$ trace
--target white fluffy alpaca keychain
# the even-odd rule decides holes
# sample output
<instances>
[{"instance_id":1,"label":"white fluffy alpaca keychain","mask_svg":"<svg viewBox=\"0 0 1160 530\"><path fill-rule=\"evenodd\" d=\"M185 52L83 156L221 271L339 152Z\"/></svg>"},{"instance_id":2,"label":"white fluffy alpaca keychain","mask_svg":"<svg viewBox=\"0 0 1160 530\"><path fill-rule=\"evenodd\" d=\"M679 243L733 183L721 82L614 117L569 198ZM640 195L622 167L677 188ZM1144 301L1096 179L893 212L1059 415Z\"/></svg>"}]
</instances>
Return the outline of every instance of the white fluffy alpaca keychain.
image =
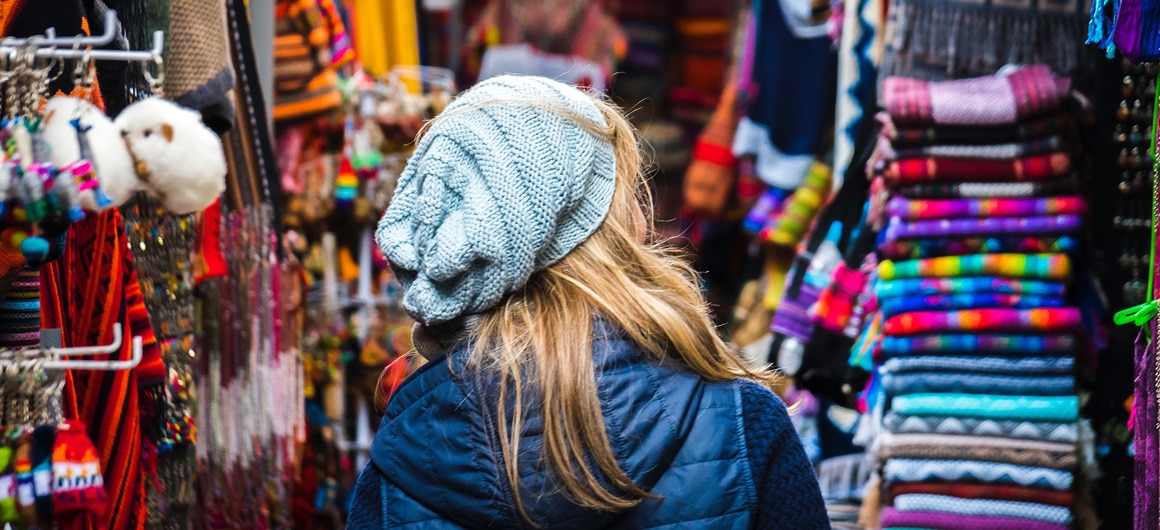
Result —
<instances>
[{"instance_id":1,"label":"white fluffy alpaca keychain","mask_svg":"<svg viewBox=\"0 0 1160 530\"><path fill-rule=\"evenodd\" d=\"M45 110L45 136L51 147L52 162L60 168L86 159L92 162L101 190L108 200L82 193L81 200L86 209L99 210L106 206L119 206L128 200L135 191L144 191L158 198L168 212L181 215L199 211L211 205L225 189L226 161L219 136L202 123L200 114L158 97L152 97L129 105L112 121L88 101L66 96L50 98ZM152 77L146 67L146 77L155 93L159 92L162 77Z\"/></svg>"},{"instance_id":2,"label":"white fluffy alpaca keychain","mask_svg":"<svg viewBox=\"0 0 1160 530\"><path fill-rule=\"evenodd\" d=\"M113 122L123 139L124 146L133 162L135 174L144 189L159 199L167 211L176 214L185 214L199 211L211 205L225 189L226 164L220 138L202 123L200 114L157 97L137 102L127 107Z\"/></svg>"}]
</instances>

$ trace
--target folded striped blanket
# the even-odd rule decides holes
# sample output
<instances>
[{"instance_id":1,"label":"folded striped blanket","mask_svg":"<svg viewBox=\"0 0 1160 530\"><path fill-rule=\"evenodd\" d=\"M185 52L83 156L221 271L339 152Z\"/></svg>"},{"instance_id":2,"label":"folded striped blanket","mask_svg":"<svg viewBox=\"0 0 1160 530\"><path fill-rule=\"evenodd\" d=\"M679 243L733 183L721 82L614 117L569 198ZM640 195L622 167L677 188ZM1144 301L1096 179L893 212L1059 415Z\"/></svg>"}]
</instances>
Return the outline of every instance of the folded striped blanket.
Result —
<instances>
[{"instance_id":1,"label":"folded striped blanket","mask_svg":"<svg viewBox=\"0 0 1160 530\"><path fill-rule=\"evenodd\" d=\"M1017 253L1028 254L1073 253L1079 249L1078 239L1069 235L1046 235L1030 236L1019 235L1015 236L984 236L949 238L942 237L934 238L901 239L881 242L877 249L881 259L898 260L907 260L988 253Z\"/></svg>"},{"instance_id":2,"label":"folded striped blanket","mask_svg":"<svg viewBox=\"0 0 1160 530\"><path fill-rule=\"evenodd\" d=\"M985 437L989 436L1031 440L1040 440L1064 443L1075 443L1078 438L1078 428L1076 422L1006 420L996 420L984 418L908 415L889 412L884 419L884 425L888 431L898 434L952 434Z\"/></svg>"},{"instance_id":3,"label":"folded striped blanket","mask_svg":"<svg viewBox=\"0 0 1160 530\"><path fill-rule=\"evenodd\" d=\"M924 334L939 332L1002 332L1006 331L1061 332L1075 330L1081 325L1081 315L1078 308L1063 308L1019 309L977 309L942 311L921 311L900 314L887 319L884 325L884 333L889 336Z\"/></svg>"},{"instance_id":4,"label":"folded striped blanket","mask_svg":"<svg viewBox=\"0 0 1160 530\"><path fill-rule=\"evenodd\" d=\"M1072 521L1071 511L1067 508L1036 503L985 499L961 499L949 496L918 494L909 494L896 497L893 506L896 511L913 511L938 512L970 516L1004 517L1042 521L1068 526Z\"/></svg>"},{"instance_id":5,"label":"folded striped blanket","mask_svg":"<svg viewBox=\"0 0 1160 530\"><path fill-rule=\"evenodd\" d=\"M989 462L945 460L889 459L883 467L883 479L889 481L954 481L996 483L1040 487L1058 490L1067 490L1071 488L1074 475L1070 472L1044 468Z\"/></svg>"},{"instance_id":6,"label":"folded striped blanket","mask_svg":"<svg viewBox=\"0 0 1160 530\"><path fill-rule=\"evenodd\" d=\"M992 499L1038 503L1069 508L1074 504L1074 496L1072 492L1003 484L978 484L962 482L894 482L885 484L883 489L885 493L884 502L890 505L897 496L908 494L935 494L967 499Z\"/></svg>"},{"instance_id":7,"label":"folded striped blanket","mask_svg":"<svg viewBox=\"0 0 1160 530\"><path fill-rule=\"evenodd\" d=\"M1077 420L1079 403L1076 396L1047 397L1029 396L1008 396L961 394L913 394L895 397L892 401L892 409L895 413L903 415L961 417L975 417L1002 420L1046 421L1051 422L1073 422Z\"/></svg>"},{"instance_id":8,"label":"folded striped blanket","mask_svg":"<svg viewBox=\"0 0 1160 530\"><path fill-rule=\"evenodd\" d=\"M898 511L893 508L884 508L881 517L881 525L883 529L904 530L902 529L936 528L942 530L1070 530L1070 526L1032 519L1009 517L971 516L938 512L908 511Z\"/></svg>"},{"instance_id":9,"label":"folded striped blanket","mask_svg":"<svg viewBox=\"0 0 1160 530\"><path fill-rule=\"evenodd\" d=\"M899 195L911 198L982 198L1005 197L1040 197L1073 193L1079 188L1075 178L1061 178L1027 182L985 182L973 181L906 184L897 186L895 190Z\"/></svg>"},{"instance_id":10,"label":"folded striped blanket","mask_svg":"<svg viewBox=\"0 0 1160 530\"><path fill-rule=\"evenodd\" d=\"M899 434L883 433L878 456L883 460L895 458L914 459L987 461L1061 470L1075 470L1078 462L1075 444L1069 444L1005 438L993 438L973 436L929 434Z\"/></svg>"},{"instance_id":11,"label":"folded striped blanket","mask_svg":"<svg viewBox=\"0 0 1160 530\"><path fill-rule=\"evenodd\" d=\"M896 217L906 220L920 220L966 218L1013 217L1040 216L1084 213L1085 207L1084 200L1078 196L1060 196L1062 197L1028 198L956 199L933 200L925 199L908 199L904 197L895 197L887 203L887 214L892 217Z\"/></svg>"},{"instance_id":12,"label":"folded striped blanket","mask_svg":"<svg viewBox=\"0 0 1160 530\"><path fill-rule=\"evenodd\" d=\"M885 237L887 241L924 238L934 238L945 237L952 238L998 236L1039 236L1065 234L1077 231L1082 225L1081 216L1073 214L1063 214L1047 216L1005 217L943 219L907 221L892 217L885 228Z\"/></svg>"},{"instance_id":13,"label":"folded striped blanket","mask_svg":"<svg viewBox=\"0 0 1160 530\"><path fill-rule=\"evenodd\" d=\"M1006 308L1021 309L1062 307L1066 304L1062 298L1030 295L973 293L975 294L955 294L920 296L892 297L880 300L879 306L885 316L889 317L904 313L926 310L948 310L971 309Z\"/></svg>"},{"instance_id":14,"label":"folded striped blanket","mask_svg":"<svg viewBox=\"0 0 1160 530\"><path fill-rule=\"evenodd\" d=\"M892 280L902 278L952 278L978 276L995 276L1013 278L1060 280L1069 279L1071 272L1070 258L1065 254L977 254L975 255L943 257L897 262L886 260L879 264L878 271L880 280Z\"/></svg>"},{"instance_id":15,"label":"folded striped blanket","mask_svg":"<svg viewBox=\"0 0 1160 530\"><path fill-rule=\"evenodd\" d=\"M946 158L936 157L899 160L889 162L881 173L888 185L895 186L927 182L969 182L973 181L996 182L1022 182L1048 180L1064 177L1071 173L1072 168L1070 155L1062 152L1051 153L1007 160L967 159Z\"/></svg>"},{"instance_id":16,"label":"folded striped blanket","mask_svg":"<svg viewBox=\"0 0 1160 530\"><path fill-rule=\"evenodd\" d=\"M888 396L900 396L908 394L931 393L954 393L1029 396L1062 396L1075 394L1075 380L1073 375L1018 375L939 372L913 372L911 373L887 373L882 375L881 380L882 387Z\"/></svg>"},{"instance_id":17,"label":"folded striped blanket","mask_svg":"<svg viewBox=\"0 0 1160 530\"><path fill-rule=\"evenodd\" d=\"M962 356L933 356L917 355L909 357L896 357L888 359L882 364L882 372L895 374L914 372L967 372L1001 374L1070 374L1074 372L1075 360L1073 356L1068 355L1052 357L1023 357L1019 358Z\"/></svg>"},{"instance_id":18,"label":"folded striped blanket","mask_svg":"<svg viewBox=\"0 0 1160 530\"><path fill-rule=\"evenodd\" d=\"M895 148L887 138L880 137L878 147L881 157L885 160L893 160L934 157L977 159L1011 159L1062 151L1065 146L1062 136L1058 134L1024 141L992 144L933 144L910 147Z\"/></svg>"},{"instance_id":19,"label":"folded striped blanket","mask_svg":"<svg viewBox=\"0 0 1160 530\"><path fill-rule=\"evenodd\" d=\"M923 295L984 293L1033 295L1059 297L1065 295L1066 287L1065 283L1033 280L1024 280L986 276L984 277L938 278L912 278L892 280L880 280L875 285L875 294L880 298Z\"/></svg>"},{"instance_id":20,"label":"folded striped blanket","mask_svg":"<svg viewBox=\"0 0 1160 530\"><path fill-rule=\"evenodd\" d=\"M1003 334L986 335L968 334L935 334L902 337L894 336L883 336L880 345L880 355L885 358L935 354L960 354L971 353L984 355L1037 356L1047 354L1064 354L1073 352L1076 346L1075 336L1068 334L1053 334L1031 335Z\"/></svg>"},{"instance_id":21,"label":"folded striped blanket","mask_svg":"<svg viewBox=\"0 0 1160 530\"><path fill-rule=\"evenodd\" d=\"M875 117L883 126L881 135L895 148L902 146L921 146L945 144L950 145L984 145L1030 141L1039 138L1055 136L1070 129L1074 121L1066 113L1062 113L1011 125L987 126L955 126L947 125L929 126L896 124L887 113L882 112Z\"/></svg>"}]
</instances>

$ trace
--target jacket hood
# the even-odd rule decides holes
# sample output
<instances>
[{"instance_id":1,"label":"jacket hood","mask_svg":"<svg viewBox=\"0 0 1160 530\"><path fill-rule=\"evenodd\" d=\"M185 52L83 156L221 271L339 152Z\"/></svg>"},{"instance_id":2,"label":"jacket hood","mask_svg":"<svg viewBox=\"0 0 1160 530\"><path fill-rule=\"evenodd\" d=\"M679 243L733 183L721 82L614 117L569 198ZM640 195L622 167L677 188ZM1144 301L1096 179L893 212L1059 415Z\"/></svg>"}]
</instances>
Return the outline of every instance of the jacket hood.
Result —
<instances>
[{"instance_id":1,"label":"jacket hood","mask_svg":"<svg viewBox=\"0 0 1160 530\"><path fill-rule=\"evenodd\" d=\"M466 345L460 344L421 368L400 387L389 403L371 451L371 460L382 476L412 498L446 519L466 527L510 528L527 526L516 511L512 484L507 478L497 431L496 412L496 377L465 369ZM638 485L649 491L668 469L686 441L701 404L706 384L698 377L665 377L665 372L687 372L674 361L651 358L607 324L596 323L593 350L598 390L611 447L622 469ZM539 457L542 441L542 415L534 409L527 413L520 444L520 496L531 519L540 526L556 528L590 528L611 525L620 514L593 511L570 502Z\"/></svg>"}]
</instances>

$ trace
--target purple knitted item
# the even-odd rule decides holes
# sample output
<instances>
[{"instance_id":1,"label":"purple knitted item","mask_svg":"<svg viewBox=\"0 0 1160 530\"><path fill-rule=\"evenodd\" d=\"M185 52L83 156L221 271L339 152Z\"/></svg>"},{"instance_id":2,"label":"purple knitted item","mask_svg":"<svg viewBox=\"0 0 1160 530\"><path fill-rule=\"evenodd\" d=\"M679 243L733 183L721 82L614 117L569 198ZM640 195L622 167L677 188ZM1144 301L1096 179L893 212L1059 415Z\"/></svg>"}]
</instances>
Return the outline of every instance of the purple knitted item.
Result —
<instances>
[{"instance_id":1,"label":"purple knitted item","mask_svg":"<svg viewBox=\"0 0 1160 530\"><path fill-rule=\"evenodd\" d=\"M886 241L930 237L961 237L965 236L1055 234L1073 232L1080 228L1081 220L1078 215L1065 214L1050 216L971 218L911 221L905 222L898 218L892 218L886 230Z\"/></svg>"},{"instance_id":2,"label":"purple knitted item","mask_svg":"<svg viewBox=\"0 0 1160 530\"><path fill-rule=\"evenodd\" d=\"M807 283L803 282L796 297L786 296L779 305L771 325L771 329L774 333L778 333L801 340L808 340L812 333L814 325L809 309L820 298L821 290Z\"/></svg>"},{"instance_id":3,"label":"purple knitted item","mask_svg":"<svg viewBox=\"0 0 1160 530\"><path fill-rule=\"evenodd\" d=\"M1008 517L996 517L964 515L940 512L908 511L898 511L891 507L887 507L882 511L881 524L882 529L893 528L936 528L944 530L1070 530L1069 526L1038 520Z\"/></svg>"},{"instance_id":4,"label":"purple knitted item","mask_svg":"<svg viewBox=\"0 0 1160 530\"><path fill-rule=\"evenodd\" d=\"M1134 491L1134 526L1136 530L1155 529L1160 521L1160 507L1158 503L1157 493L1160 476L1160 435L1157 431L1157 405L1155 391L1155 374L1156 359L1154 346L1155 340L1150 345L1145 336L1150 326L1141 329L1135 344L1136 378L1134 388L1134 398L1133 425L1135 456Z\"/></svg>"}]
</instances>

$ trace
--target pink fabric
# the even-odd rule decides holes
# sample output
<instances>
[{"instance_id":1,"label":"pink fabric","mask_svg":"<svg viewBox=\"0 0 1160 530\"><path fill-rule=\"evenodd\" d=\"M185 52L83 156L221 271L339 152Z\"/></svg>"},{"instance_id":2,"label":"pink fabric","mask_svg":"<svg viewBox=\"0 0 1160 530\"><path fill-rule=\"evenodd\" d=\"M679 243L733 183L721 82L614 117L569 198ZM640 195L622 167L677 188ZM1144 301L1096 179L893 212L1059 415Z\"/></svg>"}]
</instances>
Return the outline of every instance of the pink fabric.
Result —
<instances>
[{"instance_id":1,"label":"pink fabric","mask_svg":"<svg viewBox=\"0 0 1160 530\"><path fill-rule=\"evenodd\" d=\"M1057 81L1047 65L1034 65L1016 70L1008 74L950 81L928 82L908 78L890 77L884 81L882 98L883 106L895 124L904 125L932 124L981 126L992 125L1011 125L1058 110L1067 96L1070 86L1067 80Z\"/></svg>"}]
</instances>

